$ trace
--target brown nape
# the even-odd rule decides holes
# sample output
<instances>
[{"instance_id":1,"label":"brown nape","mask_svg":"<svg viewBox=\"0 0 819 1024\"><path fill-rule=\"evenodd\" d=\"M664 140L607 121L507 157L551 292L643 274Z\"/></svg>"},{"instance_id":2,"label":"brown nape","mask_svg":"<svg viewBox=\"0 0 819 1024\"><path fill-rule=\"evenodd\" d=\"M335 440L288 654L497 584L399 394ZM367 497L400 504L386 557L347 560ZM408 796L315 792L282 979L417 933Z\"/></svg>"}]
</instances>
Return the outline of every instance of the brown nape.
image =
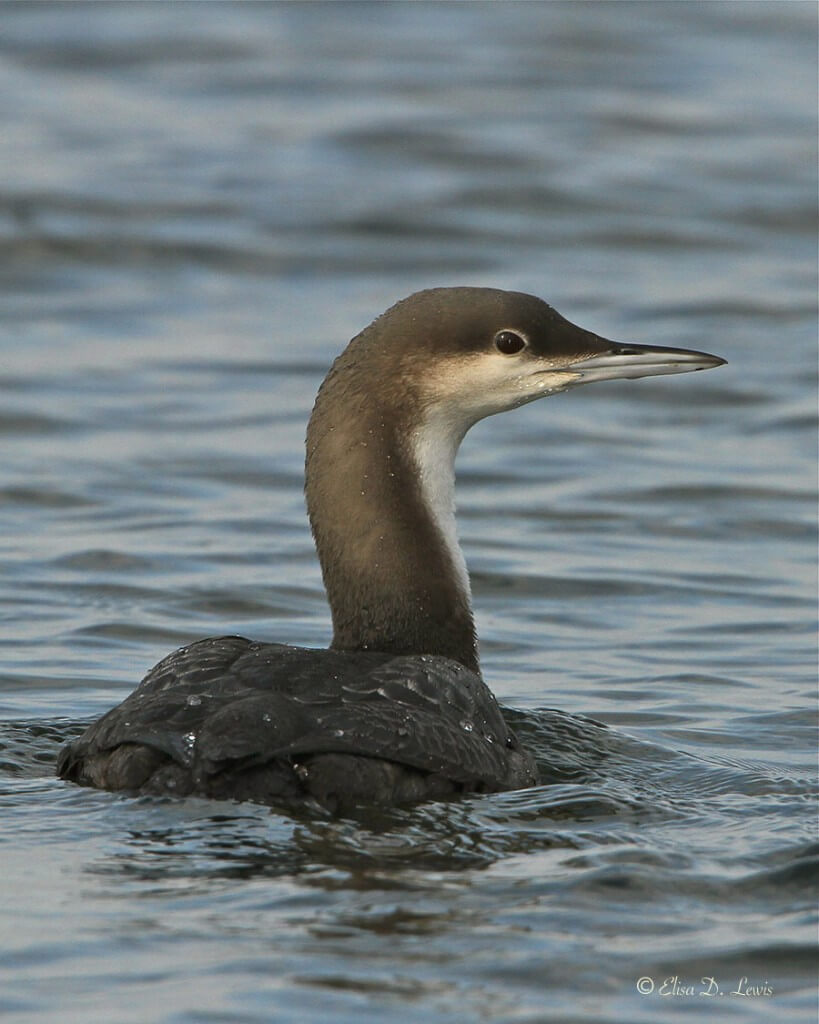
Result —
<instances>
[{"instance_id":1,"label":"brown nape","mask_svg":"<svg viewBox=\"0 0 819 1024\"><path fill-rule=\"evenodd\" d=\"M453 563L419 488L419 472L410 447L414 421L420 416L417 396L405 381L376 390L373 386L373 367L365 348L353 345L335 363L316 400L307 433L306 492L308 510L333 618L333 647L341 651L372 650L403 654L422 653L449 657L478 673L477 643L469 597L460 586Z\"/></svg>"},{"instance_id":2,"label":"brown nape","mask_svg":"<svg viewBox=\"0 0 819 1024\"><path fill-rule=\"evenodd\" d=\"M425 424L432 417L444 423L432 455L436 494L453 485L455 454L465 431L481 416L522 403L520 389L493 410L479 400L462 407L463 393L446 394L447 382L478 360L498 356L492 340L501 329L512 327L526 334L529 357L561 362L606 350L611 344L569 323L544 302L532 296L490 289L428 289L399 302L353 339L334 364L320 388L308 426L305 483L307 506L333 619L333 647L342 651L371 650L445 656L479 673L478 647L465 568L452 521L451 538L441 533L440 515L422 486L428 467L419 463L419 441ZM480 380L477 391L494 387Z\"/></svg>"}]
</instances>

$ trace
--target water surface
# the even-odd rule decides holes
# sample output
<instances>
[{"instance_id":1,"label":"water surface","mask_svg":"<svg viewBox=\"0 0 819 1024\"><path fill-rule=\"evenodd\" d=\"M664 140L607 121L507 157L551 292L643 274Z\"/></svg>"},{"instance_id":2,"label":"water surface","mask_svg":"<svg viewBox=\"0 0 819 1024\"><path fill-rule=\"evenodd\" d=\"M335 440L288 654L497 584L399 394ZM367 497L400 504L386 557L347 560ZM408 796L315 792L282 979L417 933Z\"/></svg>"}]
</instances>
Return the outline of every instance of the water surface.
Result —
<instances>
[{"instance_id":1,"label":"water surface","mask_svg":"<svg viewBox=\"0 0 819 1024\"><path fill-rule=\"evenodd\" d=\"M424 1021L813 1021L815 1012L816 778L815 685L816 8L810 4L283 4L5 5L0 26L0 697L0 1007L12 1021L119 1022ZM320 647L328 641L329 617L302 505L302 435L315 391L334 354L369 320L414 288L467 283L531 290L586 327L622 341L706 348L729 360L718 372L588 387L480 424L467 439L458 462L460 530L472 576L485 675L539 759L544 785L532 790L326 820L230 803L136 799L74 788L52 777L58 747L120 698L171 648L201 636L229 632Z\"/></svg>"}]
</instances>

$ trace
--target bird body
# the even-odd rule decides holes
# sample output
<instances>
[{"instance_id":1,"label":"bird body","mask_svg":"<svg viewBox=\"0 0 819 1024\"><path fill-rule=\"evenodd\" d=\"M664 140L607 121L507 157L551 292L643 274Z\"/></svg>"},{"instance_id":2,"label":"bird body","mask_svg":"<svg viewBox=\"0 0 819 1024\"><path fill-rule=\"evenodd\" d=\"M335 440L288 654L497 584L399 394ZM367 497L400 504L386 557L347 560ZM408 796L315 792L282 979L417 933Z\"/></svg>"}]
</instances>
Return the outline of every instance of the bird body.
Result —
<instances>
[{"instance_id":1,"label":"bird body","mask_svg":"<svg viewBox=\"0 0 819 1024\"><path fill-rule=\"evenodd\" d=\"M174 652L153 668L134 692L61 752L57 773L80 784L135 792L249 799L290 808L312 802L336 813L361 803L387 804L530 786L538 779L534 758L520 747L481 675L468 576L455 527L454 460L465 433L478 420L589 381L696 370L720 365L720 358L686 350L618 345L573 325L542 300L520 293L480 288L443 288L419 292L396 304L353 339L331 368L319 391L308 428L305 480L307 507L333 618L331 649L313 650L228 636L199 641Z\"/></svg>"}]
</instances>

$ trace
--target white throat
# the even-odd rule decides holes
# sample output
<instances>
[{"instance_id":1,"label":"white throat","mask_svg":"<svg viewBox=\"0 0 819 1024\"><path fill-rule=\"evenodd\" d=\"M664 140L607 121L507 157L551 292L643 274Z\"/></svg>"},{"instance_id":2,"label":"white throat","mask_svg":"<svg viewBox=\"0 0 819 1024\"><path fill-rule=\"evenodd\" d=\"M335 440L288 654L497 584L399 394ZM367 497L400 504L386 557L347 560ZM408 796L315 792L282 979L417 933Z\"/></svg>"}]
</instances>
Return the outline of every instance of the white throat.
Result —
<instances>
[{"instance_id":1,"label":"white throat","mask_svg":"<svg viewBox=\"0 0 819 1024\"><path fill-rule=\"evenodd\" d=\"M457 452L467 427L450 416L433 409L429 411L423 422L410 436L410 447L418 472L422 499L442 540L458 585L467 607L471 607L471 593L469 577L464 557L457 536L454 489L455 479L454 463Z\"/></svg>"}]
</instances>

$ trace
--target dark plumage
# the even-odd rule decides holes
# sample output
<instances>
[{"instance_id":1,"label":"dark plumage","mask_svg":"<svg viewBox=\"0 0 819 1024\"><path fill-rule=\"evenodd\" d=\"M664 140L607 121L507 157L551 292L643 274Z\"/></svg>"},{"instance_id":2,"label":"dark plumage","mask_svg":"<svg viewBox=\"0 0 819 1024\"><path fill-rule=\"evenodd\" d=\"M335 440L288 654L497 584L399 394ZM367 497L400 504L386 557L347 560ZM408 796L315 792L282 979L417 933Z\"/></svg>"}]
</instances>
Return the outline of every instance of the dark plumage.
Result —
<instances>
[{"instance_id":1,"label":"dark plumage","mask_svg":"<svg viewBox=\"0 0 819 1024\"><path fill-rule=\"evenodd\" d=\"M438 657L405 657L379 653L305 649L229 636L198 641L171 654L156 666L133 693L60 753L59 776L85 785L147 793L237 798L275 804L301 804L308 796L335 812L358 803L398 803L430 796L519 788L533 784L537 775L531 756L519 750L494 698L480 678L456 662Z\"/></svg>"}]
</instances>

